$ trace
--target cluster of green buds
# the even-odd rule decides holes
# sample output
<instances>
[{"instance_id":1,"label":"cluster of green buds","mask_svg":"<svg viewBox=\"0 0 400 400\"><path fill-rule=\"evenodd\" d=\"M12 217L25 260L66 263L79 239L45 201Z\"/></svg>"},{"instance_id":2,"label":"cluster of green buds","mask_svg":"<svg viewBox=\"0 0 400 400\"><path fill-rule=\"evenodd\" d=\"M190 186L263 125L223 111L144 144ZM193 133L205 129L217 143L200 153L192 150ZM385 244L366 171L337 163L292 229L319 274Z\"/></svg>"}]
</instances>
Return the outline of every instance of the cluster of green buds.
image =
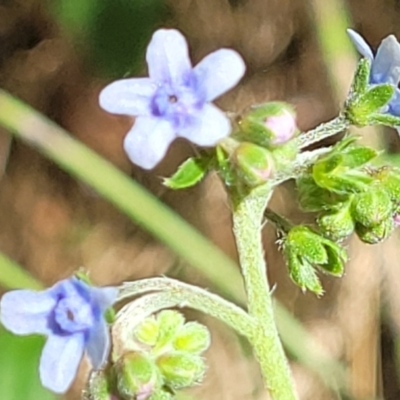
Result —
<instances>
[{"instance_id":1,"label":"cluster of green buds","mask_svg":"<svg viewBox=\"0 0 400 400\"><path fill-rule=\"evenodd\" d=\"M133 333L129 349L117 359L113 370L116 389L119 396L125 400L166 400L173 399L176 390L190 387L201 382L207 368L201 354L210 346L210 334L206 327L196 322L185 322L184 316L177 311L166 310L142 320Z\"/></svg>"},{"instance_id":2,"label":"cluster of green buds","mask_svg":"<svg viewBox=\"0 0 400 400\"><path fill-rule=\"evenodd\" d=\"M311 169L310 173L298 179L298 186L300 203L305 210L319 212L317 223L322 234L335 241L343 240L355 231L361 240L371 244L377 243L388 237L395 227L400 201L400 170L393 167L375 167L369 163L378 155L373 149L355 144L355 138L350 137L337 144L329 154L320 158Z\"/></svg>"},{"instance_id":3,"label":"cluster of green buds","mask_svg":"<svg viewBox=\"0 0 400 400\"><path fill-rule=\"evenodd\" d=\"M209 170L216 169L219 173L227 186L238 186L243 185L250 188L260 185L271 179L276 170L283 171L289 168L298 153L298 147L294 139L299 132L296 125L295 113L293 107L283 102L271 102L251 107L249 111L239 118L233 118L233 132L231 136L222 140L216 148L216 152L211 154L204 154L198 157L191 158L184 162L173 176L164 180L164 184L173 189L180 189L192 186L201 180Z\"/></svg>"}]
</instances>

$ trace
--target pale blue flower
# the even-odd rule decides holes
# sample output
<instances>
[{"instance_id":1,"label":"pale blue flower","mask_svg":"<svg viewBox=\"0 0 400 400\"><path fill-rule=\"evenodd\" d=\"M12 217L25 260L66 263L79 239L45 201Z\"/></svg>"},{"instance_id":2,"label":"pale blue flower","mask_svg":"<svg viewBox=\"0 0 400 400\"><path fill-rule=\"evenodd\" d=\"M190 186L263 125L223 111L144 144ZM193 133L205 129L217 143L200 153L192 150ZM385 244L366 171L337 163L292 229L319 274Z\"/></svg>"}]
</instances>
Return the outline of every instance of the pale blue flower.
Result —
<instances>
[{"instance_id":1,"label":"pale blue flower","mask_svg":"<svg viewBox=\"0 0 400 400\"><path fill-rule=\"evenodd\" d=\"M193 68L190 61L186 40L179 31L171 29L162 29L155 32L148 47L146 56L149 78L135 78L119 80L108 85L100 94L100 105L109 112L137 117L133 126L124 140L124 148L132 162L146 169L151 169L163 158L171 142L177 137L183 137L200 146L214 146L220 140L229 135L231 129L230 122L224 113L210 102L235 86L244 75L245 65L240 55L231 49L220 49L208 55Z\"/></svg>"},{"instance_id":2,"label":"pale blue flower","mask_svg":"<svg viewBox=\"0 0 400 400\"><path fill-rule=\"evenodd\" d=\"M381 111L397 116L400 116L400 90L397 88L400 80L400 44L394 35L390 35L383 39L378 48L375 56L369 46L361 36L356 32L348 28L348 33L353 43L357 49L363 56L371 61L371 70L369 80L370 85L389 83L394 87L395 92L386 109Z\"/></svg>"},{"instance_id":3,"label":"pale blue flower","mask_svg":"<svg viewBox=\"0 0 400 400\"><path fill-rule=\"evenodd\" d=\"M72 383L85 349L90 359L94 369L100 369L106 361L110 348L110 339L109 330L103 314L115 301L117 294L117 288L99 288L93 287L74 277L72 278L59 282L49 289L39 292L28 290L15 290L4 294L0 302L0 320L6 328L17 335L38 334L45 334L48 338L41 356L39 371L42 384L49 389L57 393L64 393Z\"/></svg>"}]
</instances>

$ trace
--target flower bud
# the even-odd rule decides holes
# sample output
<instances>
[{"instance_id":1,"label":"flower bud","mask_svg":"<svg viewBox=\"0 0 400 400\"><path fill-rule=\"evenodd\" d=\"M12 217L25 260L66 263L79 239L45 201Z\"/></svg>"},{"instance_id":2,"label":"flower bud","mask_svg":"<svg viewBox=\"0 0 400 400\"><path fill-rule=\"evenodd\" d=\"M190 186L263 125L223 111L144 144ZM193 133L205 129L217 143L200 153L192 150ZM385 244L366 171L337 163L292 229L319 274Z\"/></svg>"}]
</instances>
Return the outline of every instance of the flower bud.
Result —
<instances>
[{"instance_id":1,"label":"flower bud","mask_svg":"<svg viewBox=\"0 0 400 400\"><path fill-rule=\"evenodd\" d=\"M245 140L259 145L265 147L273 147L282 145L292 139L298 132L296 125L295 113L292 107L285 103L281 102L271 102L255 106L247 113L239 123L240 127L240 131L239 136Z\"/></svg>"},{"instance_id":2,"label":"flower bud","mask_svg":"<svg viewBox=\"0 0 400 400\"><path fill-rule=\"evenodd\" d=\"M368 191L355 195L352 202L351 213L354 220L362 225L366 227L371 227L380 224L392 214L393 208L389 193L383 188L374 186Z\"/></svg>"},{"instance_id":3,"label":"flower bud","mask_svg":"<svg viewBox=\"0 0 400 400\"><path fill-rule=\"evenodd\" d=\"M210 343L210 335L209 331L205 326L200 324L196 322L187 322L181 329L175 337L173 344L174 348L178 350L191 353L198 354L204 351L209 347Z\"/></svg>"},{"instance_id":4,"label":"flower bud","mask_svg":"<svg viewBox=\"0 0 400 400\"><path fill-rule=\"evenodd\" d=\"M136 352L131 352L122 356L117 362L115 366L118 392L127 400L133 399L142 400L147 400L162 384L162 380L159 374L158 368L150 358L144 354Z\"/></svg>"},{"instance_id":5,"label":"flower bud","mask_svg":"<svg viewBox=\"0 0 400 400\"><path fill-rule=\"evenodd\" d=\"M360 224L356 224L356 228L355 229L357 234L362 241L369 244L376 244L381 242L387 238L392 232L395 226L395 222L392 216L387 219L376 225L371 227L366 227Z\"/></svg>"},{"instance_id":6,"label":"flower bud","mask_svg":"<svg viewBox=\"0 0 400 400\"><path fill-rule=\"evenodd\" d=\"M201 381L205 373L206 367L203 359L199 356L181 352L177 352L160 356L156 361L160 371L164 379L165 385L175 390L176 389L193 386Z\"/></svg>"},{"instance_id":7,"label":"flower bud","mask_svg":"<svg viewBox=\"0 0 400 400\"><path fill-rule=\"evenodd\" d=\"M159 335L159 325L154 316L151 316L144 319L135 329L134 336L142 343L153 347L156 343Z\"/></svg>"},{"instance_id":8,"label":"flower bud","mask_svg":"<svg viewBox=\"0 0 400 400\"><path fill-rule=\"evenodd\" d=\"M314 232L308 227L300 225L292 228L288 233L283 243L284 252L286 256L291 277L301 288L310 290L318 294L322 294L322 288L313 267L318 267L325 272L335 276L341 276L343 272L344 266L347 256L343 248L331 241Z\"/></svg>"},{"instance_id":9,"label":"flower bud","mask_svg":"<svg viewBox=\"0 0 400 400\"><path fill-rule=\"evenodd\" d=\"M382 185L388 193L392 201L398 203L400 202L400 170L397 168L387 166L378 170L374 176Z\"/></svg>"},{"instance_id":10,"label":"flower bud","mask_svg":"<svg viewBox=\"0 0 400 400\"><path fill-rule=\"evenodd\" d=\"M321 215L320 216L317 221L319 227L323 235L334 241L339 241L349 236L354 230L354 224L352 216L350 212L350 202L345 203L341 203L340 205L336 206L334 211L330 211Z\"/></svg>"},{"instance_id":11,"label":"flower bud","mask_svg":"<svg viewBox=\"0 0 400 400\"><path fill-rule=\"evenodd\" d=\"M236 168L238 176L249 186L252 187L260 185L264 183L271 178L274 170L274 165L272 156L270 152L262 147L246 142L242 142L236 149L233 155L232 161Z\"/></svg>"},{"instance_id":12,"label":"flower bud","mask_svg":"<svg viewBox=\"0 0 400 400\"><path fill-rule=\"evenodd\" d=\"M159 330L158 339L154 351L156 352L168 345L171 344L177 333L181 328L185 322L184 316L180 313L176 311L172 310L163 310L157 315L157 319Z\"/></svg>"}]
</instances>

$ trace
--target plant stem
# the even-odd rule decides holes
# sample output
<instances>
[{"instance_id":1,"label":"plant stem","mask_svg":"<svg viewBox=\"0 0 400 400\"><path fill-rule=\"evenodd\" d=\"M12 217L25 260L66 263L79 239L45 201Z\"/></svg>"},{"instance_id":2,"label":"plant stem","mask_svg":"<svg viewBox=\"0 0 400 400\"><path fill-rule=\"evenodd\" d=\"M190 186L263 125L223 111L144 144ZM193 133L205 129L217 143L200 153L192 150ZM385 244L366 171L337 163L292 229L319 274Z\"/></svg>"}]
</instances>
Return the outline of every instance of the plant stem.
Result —
<instances>
[{"instance_id":1,"label":"plant stem","mask_svg":"<svg viewBox=\"0 0 400 400\"><path fill-rule=\"evenodd\" d=\"M335 135L345 130L350 126L350 122L346 120L345 116L343 114L339 114L337 117L330 121L322 124L313 129L299 135L296 140L298 145L300 149L303 149L322 140Z\"/></svg>"},{"instance_id":2,"label":"plant stem","mask_svg":"<svg viewBox=\"0 0 400 400\"><path fill-rule=\"evenodd\" d=\"M129 349L130 340L132 333L138 324L147 317L161 310L176 307L182 308L187 307L197 310L216 318L226 324L251 341L254 332L255 322L245 311L231 304L215 295L205 293L204 289L192 286L189 291L184 283L180 287L176 287L167 291L163 291L144 295L138 299L125 305L118 313L112 328L113 338L113 351L114 355L121 355L128 350L134 350L134 348Z\"/></svg>"},{"instance_id":3,"label":"plant stem","mask_svg":"<svg viewBox=\"0 0 400 400\"><path fill-rule=\"evenodd\" d=\"M155 277L124 283L119 289L119 293L117 301L125 300L125 299L151 292L165 292L169 293L168 302L175 298L182 299L181 307L185 306L194 308L201 311L206 314L214 317L225 323L242 335L249 338L252 334L253 319L241 308L234 304L215 294L209 292L205 289L166 277ZM152 308L151 312L156 312Z\"/></svg>"},{"instance_id":4,"label":"plant stem","mask_svg":"<svg viewBox=\"0 0 400 400\"><path fill-rule=\"evenodd\" d=\"M248 298L248 304L249 314L256 320L253 335L251 340L269 392L274 400L292 400L296 399L290 371L278 333L275 320L271 295L266 273L266 266L262 244L261 228L264 212L272 193L272 187L269 183L254 189L244 195L240 193L232 191L231 198L233 205L233 223L238 252Z\"/></svg>"}]
</instances>

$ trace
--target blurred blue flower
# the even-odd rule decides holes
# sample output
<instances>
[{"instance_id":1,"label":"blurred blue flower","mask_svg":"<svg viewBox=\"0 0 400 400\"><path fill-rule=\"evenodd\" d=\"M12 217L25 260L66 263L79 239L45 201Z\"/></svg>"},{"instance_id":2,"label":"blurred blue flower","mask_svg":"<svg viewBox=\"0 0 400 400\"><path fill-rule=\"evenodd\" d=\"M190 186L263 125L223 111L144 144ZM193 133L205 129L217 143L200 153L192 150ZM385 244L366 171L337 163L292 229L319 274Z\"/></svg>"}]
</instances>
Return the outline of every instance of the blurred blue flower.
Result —
<instances>
[{"instance_id":1,"label":"blurred blue flower","mask_svg":"<svg viewBox=\"0 0 400 400\"><path fill-rule=\"evenodd\" d=\"M42 384L49 389L58 393L64 393L70 386L75 376L85 349L95 370L101 368L106 361L110 348L110 341L109 330L103 314L115 301L117 294L117 288L100 288L92 287L75 277L61 281L49 289L39 292L28 290L16 290L4 294L0 302L0 320L5 327L12 332L19 335L34 334L43 334L49 336L42 352L39 371Z\"/></svg>"},{"instance_id":2,"label":"blurred blue flower","mask_svg":"<svg viewBox=\"0 0 400 400\"><path fill-rule=\"evenodd\" d=\"M397 88L400 80L400 44L394 35L390 35L383 39L374 57L372 50L362 37L356 32L348 28L348 33L353 43L357 49L363 56L371 61L371 69L369 81L371 85L387 83L393 85L395 92L386 109L381 111L397 116L400 116L400 90Z\"/></svg>"},{"instance_id":3,"label":"blurred blue flower","mask_svg":"<svg viewBox=\"0 0 400 400\"><path fill-rule=\"evenodd\" d=\"M213 146L220 140L229 135L231 128L229 120L223 112L213 105L210 102L235 86L244 75L245 65L240 55L232 49L220 49L210 54L193 68L190 61L187 43L182 34L176 30L161 29L155 32L147 49L146 59L148 66L149 78L135 78L119 80L108 85L100 94L100 106L111 113L137 116L136 121L124 140L124 148L132 162L146 169L152 169L164 156L171 142L177 137L183 137L200 146Z\"/></svg>"}]
</instances>

